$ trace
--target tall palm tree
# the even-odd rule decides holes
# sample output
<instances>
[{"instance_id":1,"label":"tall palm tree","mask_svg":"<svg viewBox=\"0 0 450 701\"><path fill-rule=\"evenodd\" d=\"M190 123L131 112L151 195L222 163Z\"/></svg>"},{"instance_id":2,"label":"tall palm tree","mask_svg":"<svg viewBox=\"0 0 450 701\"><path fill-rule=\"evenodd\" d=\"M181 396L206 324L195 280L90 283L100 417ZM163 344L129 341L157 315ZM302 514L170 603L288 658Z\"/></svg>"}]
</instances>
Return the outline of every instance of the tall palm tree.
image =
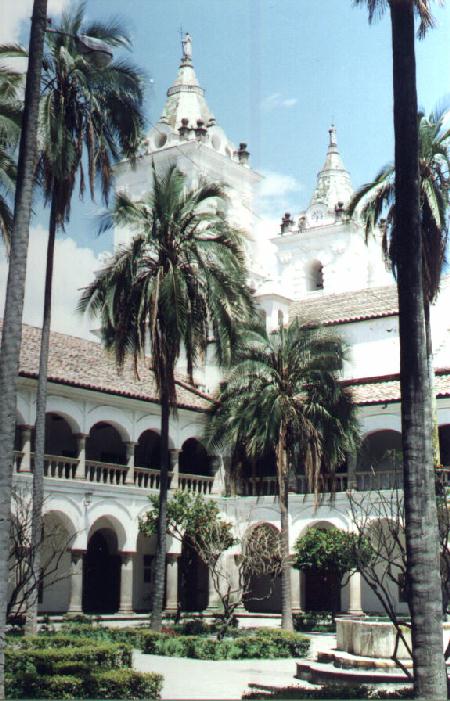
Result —
<instances>
[{"instance_id":1,"label":"tall palm tree","mask_svg":"<svg viewBox=\"0 0 450 701\"><path fill-rule=\"evenodd\" d=\"M135 235L130 244L119 248L89 287L85 289L80 301L80 309L100 316L103 339L106 347L114 350L118 367L122 366L128 352L136 359L144 352L149 339L153 368L161 406L161 445L159 511L152 609L152 629L161 629L166 557L166 512L169 460L169 423L171 410L176 411L175 366L183 346L186 355L188 372L191 378L196 362L205 356L211 329L219 363L229 362L235 338L235 326L246 319L252 310L251 295L246 285L241 233L230 226L216 207L225 197L222 187L215 185L201 185L197 190L187 191L184 176L173 166L162 176L153 169L153 191L141 201L132 201L123 194L117 195L115 209L101 222L101 231L116 225L128 227Z\"/></svg>"},{"instance_id":2,"label":"tall palm tree","mask_svg":"<svg viewBox=\"0 0 450 701\"><path fill-rule=\"evenodd\" d=\"M432 414L427 353L423 289L423 251L421 225L419 174L419 144L415 57L415 13L419 18L419 36L433 23L429 0L354 0L355 4L368 6L370 20L389 5L392 33L394 123L395 147L395 216L397 284L399 303L400 371L405 510L405 531L407 551L407 569L412 629L412 642L415 695L424 699L446 698L447 690L446 671L442 651L443 647L441 618L442 604L439 565L439 544L432 447Z\"/></svg>"},{"instance_id":3,"label":"tall palm tree","mask_svg":"<svg viewBox=\"0 0 450 701\"><path fill-rule=\"evenodd\" d=\"M69 218L72 196L78 183L80 196L84 194L86 176L91 196L94 200L96 179L100 188L102 200L107 203L111 184L113 163L122 157L133 157L139 144L143 122L143 75L132 65L123 61L114 62L108 67L98 68L88 55L81 50L77 37L81 35L100 39L110 47L130 48L130 38L117 22L87 24L84 19L84 5L80 4L78 8L63 14L59 27L47 34L47 50L45 54L40 116L40 155L38 171L42 184L45 200L50 206L43 316L36 407L36 442L33 484L33 542L37 542L41 529L43 490L47 372L51 320L52 288L55 237L58 229L63 229ZM29 610L29 630L35 629L37 603L35 594L31 600ZM33 564L36 582L39 574L39 554L37 551Z\"/></svg>"},{"instance_id":4,"label":"tall palm tree","mask_svg":"<svg viewBox=\"0 0 450 701\"><path fill-rule=\"evenodd\" d=\"M423 112L418 113L420 211L423 253L422 262L422 273L427 351L430 385L433 390L434 379L430 319L430 305L436 298L439 292L441 275L444 266L448 232L449 186L450 160L449 148L450 130L444 127L448 111L438 109L427 118ZM395 225L395 166L391 162L382 168L373 181L362 186L355 194L349 206L349 213L352 217L356 209L360 207L360 213L365 225L366 242L375 226L382 225L382 246L385 259L396 275L398 247ZM435 408L435 396L433 391L432 397L433 411L433 442L434 464L439 465L439 441L437 420Z\"/></svg>"},{"instance_id":5,"label":"tall palm tree","mask_svg":"<svg viewBox=\"0 0 450 701\"><path fill-rule=\"evenodd\" d=\"M292 623L289 554L288 503L288 464L297 460L304 465L309 484L317 497L321 472L333 473L336 467L344 462L346 453L354 450L357 440L357 426L354 409L350 395L337 381L344 357L344 344L338 336L322 328L314 328L295 319L286 330L281 325L277 333L268 335L262 327L243 331L235 350L235 363L212 411L209 426L207 430L210 443L222 448L242 445L249 457L257 458L272 449L275 450L280 509L282 549L283 556L281 581L282 591L282 627L291 631Z\"/></svg>"},{"instance_id":6,"label":"tall palm tree","mask_svg":"<svg viewBox=\"0 0 450 701\"><path fill-rule=\"evenodd\" d=\"M37 148L37 137L41 74L45 32L47 24L47 0L34 0L29 43L29 57L25 91L25 98L18 159L13 226L9 263L0 354L0 699L4 698L4 640L8 594L9 545L12 471L16 410L17 382L22 334L22 319L29 234Z\"/></svg>"},{"instance_id":7,"label":"tall palm tree","mask_svg":"<svg viewBox=\"0 0 450 701\"><path fill-rule=\"evenodd\" d=\"M16 171L15 151L19 140L22 114L22 105L19 99L19 91L24 81L24 74L0 62L0 234L8 252L13 222L12 202L14 194ZM26 51L18 45L1 45L0 50L0 61L6 58L26 56Z\"/></svg>"}]
</instances>

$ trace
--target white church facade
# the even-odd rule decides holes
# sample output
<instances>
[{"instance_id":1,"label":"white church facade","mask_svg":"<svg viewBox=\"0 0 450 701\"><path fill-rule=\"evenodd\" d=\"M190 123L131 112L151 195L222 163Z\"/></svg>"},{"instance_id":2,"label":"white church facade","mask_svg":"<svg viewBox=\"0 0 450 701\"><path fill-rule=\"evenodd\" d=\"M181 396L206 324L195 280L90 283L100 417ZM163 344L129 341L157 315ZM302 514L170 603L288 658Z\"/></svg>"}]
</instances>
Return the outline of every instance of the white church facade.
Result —
<instances>
[{"instance_id":1,"label":"white church facade","mask_svg":"<svg viewBox=\"0 0 450 701\"><path fill-rule=\"evenodd\" d=\"M126 161L117 165L116 188L137 199L151 187L152 164L161 171L173 162L187 176L190 187L203 178L225 183L229 196L227 216L246 232L250 282L270 330L296 316L317 320L340 331L352 350L341 380L351 387L359 411L363 448L336 476L336 496L316 506L301 470L291 478L289 508L291 546L310 527L353 529L347 490L363 492L394 487L399 474L391 453L401 447L398 363L399 351L397 297L392 278L385 268L377 235L366 244L360 221L348 219L345 210L354 189L340 156L335 127L330 128L326 157L308 208L294 217L286 212L271 241L278 271L271 279L257 257L253 229L253 198L261 177L251 169L246 144L233 145L208 107L193 66L191 40L186 36L177 78L169 89L161 118L149 133L134 170ZM45 517L50 527L57 524L70 536L70 546L58 565L63 576L43 590L39 610L50 613L85 612L127 617L150 609L151 568L156 542L139 534L138 520L148 508L148 495L157 493L160 412L153 377L143 360L136 378L130 365L118 376L113 361L96 342L53 333L51 341L46 437ZM170 428L171 490L182 489L216 499L222 514L234 524L237 534L261 521L280 529L275 474L244 474L238 484L230 484L227 474L228 456L209 455L201 442L211 393L220 378L209 357L197 372L195 388L186 382L181 361L177 383L178 409ZM25 326L20 367L14 481L21 488L31 484L39 342L39 330ZM442 463L450 468L450 341L446 310L450 292L446 281L432 313L438 420L441 433ZM192 569L190 582L182 588L178 569L183 553L178 542L168 542L166 589L166 610L175 610L180 600L185 609L198 611L213 610L218 602L200 562ZM326 609L331 598L325 587L292 569L293 609ZM355 612L380 610L378 602L356 574L342 593L341 609ZM270 598L253 604L253 610L279 612L282 598L277 590ZM115 231L115 246L126 240L128 231ZM234 551L229 553L229 567L234 567ZM331 487L325 476L324 493Z\"/></svg>"}]
</instances>

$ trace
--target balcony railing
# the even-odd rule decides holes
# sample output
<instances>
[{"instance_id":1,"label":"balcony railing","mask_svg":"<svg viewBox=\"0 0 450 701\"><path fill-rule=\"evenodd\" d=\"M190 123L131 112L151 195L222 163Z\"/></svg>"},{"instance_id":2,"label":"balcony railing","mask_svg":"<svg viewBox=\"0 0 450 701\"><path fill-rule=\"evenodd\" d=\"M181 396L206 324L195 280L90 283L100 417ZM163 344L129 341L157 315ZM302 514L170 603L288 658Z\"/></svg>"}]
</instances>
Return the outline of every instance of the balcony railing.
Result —
<instances>
[{"instance_id":1,"label":"balcony railing","mask_svg":"<svg viewBox=\"0 0 450 701\"><path fill-rule=\"evenodd\" d=\"M85 460L85 464L83 474L81 474L80 460L63 456L44 455L44 473L45 477L63 480L80 480L92 483L122 486L132 486L144 489L153 489L158 490L160 486L160 474L159 470L137 466L132 469L124 465L91 460ZM178 489L195 493L208 494L212 493L213 477L190 474L178 474ZM14 454L14 472L27 472L23 468L24 453L17 450ZM34 454L30 453L30 472L34 466ZM169 471L169 489L172 485L173 473Z\"/></svg>"}]
</instances>

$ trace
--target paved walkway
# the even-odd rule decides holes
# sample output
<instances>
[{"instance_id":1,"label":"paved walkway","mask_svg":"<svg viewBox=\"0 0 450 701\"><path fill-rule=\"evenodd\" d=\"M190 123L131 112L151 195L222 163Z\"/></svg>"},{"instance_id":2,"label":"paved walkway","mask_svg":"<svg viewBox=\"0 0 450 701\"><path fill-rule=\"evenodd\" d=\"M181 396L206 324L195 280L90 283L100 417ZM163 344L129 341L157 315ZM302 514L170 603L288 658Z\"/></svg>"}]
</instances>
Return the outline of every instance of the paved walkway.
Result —
<instances>
[{"instance_id":1,"label":"paved walkway","mask_svg":"<svg viewBox=\"0 0 450 701\"><path fill-rule=\"evenodd\" d=\"M146 655L136 651L134 658L134 668L140 671L160 672L164 677L162 696L163 701L176 700L208 700L241 699L243 693L249 690L249 684L257 684L263 686L282 686L303 685L308 686L307 682L300 682L295 678L296 666L294 659L261 660L242 660L208 661L185 658ZM333 635L312 635L311 640L311 656L315 657L315 653L318 648L322 650L334 647L335 640Z\"/></svg>"}]
</instances>

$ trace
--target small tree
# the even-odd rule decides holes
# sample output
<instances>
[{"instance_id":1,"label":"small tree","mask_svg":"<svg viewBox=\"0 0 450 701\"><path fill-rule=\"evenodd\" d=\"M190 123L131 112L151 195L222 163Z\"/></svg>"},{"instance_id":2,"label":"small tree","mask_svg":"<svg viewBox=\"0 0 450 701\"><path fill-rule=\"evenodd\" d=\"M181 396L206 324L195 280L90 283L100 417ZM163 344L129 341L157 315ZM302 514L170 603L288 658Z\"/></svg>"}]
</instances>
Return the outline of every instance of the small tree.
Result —
<instances>
[{"instance_id":1,"label":"small tree","mask_svg":"<svg viewBox=\"0 0 450 701\"><path fill-rule=\"evenodd\" d=\"M191 548L208 568L215 591L220 600L223 611L221 617L222 624L218 630L218 638L224 637L233 619L236 609L246 601L258 598L268 598L271 594L273 581L280 575L282 562L281 539L275 529L266 524L259 524L251 528L247 528L242 538L235 537L232 532L232 524L221 516L216 502L206 499L201 495L193 495L185 492L177 491L167 504L167 534ZM140 519L139 526L141 533L148 536L154 535L157 529L159 500L155 494L149 497L151 505L149 511ZM270 579L267 592L257 597L252 594L252 581L255 576L266 576ZM235 547L234 559L236 567L234 573L229 567L225 555ZM240 545L240 553L236 552Z\"/></svg>"},{"instance_id":2,"label":"small tree","mask_svg":"<svg viewBox=\"0 0 450 701\"><path fill-rule=\"evenodd\" d=\"M294 559L292 566L297 569L304 571L318 571L336 576L337 588L332 612L333 618L339 607L337 595L342 587L346 584L351 573L357 570L359 560L363 557L367 557L368 553L363 554L363 544L359 542L358 535L335 528L329 529L311 528L302 536L298 538L294 546Z\"/></svg>"}]
</instances>

